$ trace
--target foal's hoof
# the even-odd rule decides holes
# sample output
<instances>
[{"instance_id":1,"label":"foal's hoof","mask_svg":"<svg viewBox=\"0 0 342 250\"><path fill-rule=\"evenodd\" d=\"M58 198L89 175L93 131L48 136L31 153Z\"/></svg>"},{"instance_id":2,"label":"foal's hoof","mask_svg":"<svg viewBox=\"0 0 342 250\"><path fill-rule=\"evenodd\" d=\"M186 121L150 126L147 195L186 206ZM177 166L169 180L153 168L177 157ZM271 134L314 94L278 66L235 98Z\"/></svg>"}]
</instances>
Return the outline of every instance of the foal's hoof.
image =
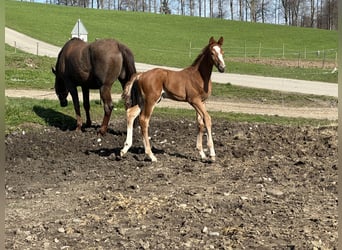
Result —
<instances>
[{"instance_id":1,"label":"foal's hoof","mask_svg":"<svg viewBox=\"0 0 342 250\"><path fill-rule=\"evenodd\" d=\"M216 161L216 157L215 156L211 156L208 160L209 163L214 163Z\"/></svg>"},{"instance_id":2,"label":"foal's hoof","mask_svg":"<svg viewBox=\"0 0 342 250\"><path fill-rule=\"evenodd\" d=\"M152 162L157 162L157 158L153 155L149 155L148 157L151 161Z\"/></svg>"},{"instance_id":3,"label":"foal's hoof","mask_svg":"<svg viewBox=\"0 0 342 250\"><path fill-rule=\"evenodd\" d=\"M201 158L201 161L204 163L210 163L208 164L213 163L217 160L216 159L215 156L211 156L210 158L204 157L206 158Z\"/></svg>"},{"instance_id":4,"label":"foal's hoof","mask_svg":"<svg viewBox=\"0 0 342 250\"><path fill-rule=\"evenodd\" d=\"M122 149L120 152L120 157L123 157L126 153L126 151L125 153Z\"/></svg>"}]
</instances>

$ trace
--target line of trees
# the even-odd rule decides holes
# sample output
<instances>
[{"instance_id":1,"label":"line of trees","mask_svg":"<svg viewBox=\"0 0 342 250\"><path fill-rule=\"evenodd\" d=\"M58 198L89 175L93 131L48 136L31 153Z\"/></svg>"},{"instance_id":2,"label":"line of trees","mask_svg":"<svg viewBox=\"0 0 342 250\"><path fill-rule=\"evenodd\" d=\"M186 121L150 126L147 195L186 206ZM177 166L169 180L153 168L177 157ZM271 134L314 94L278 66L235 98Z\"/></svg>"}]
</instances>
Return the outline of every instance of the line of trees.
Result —
<instances>
[{"instance_id":1,"label":"line of trees","mask_svg":"<svg viewBox=\"0 0 342 250\"><path fill-rule=\"evenodd\" d=\"M333 30L337 30L338 26L338 8L337 6L338 0L46 0L47 3L53 4L68 5L89 8L108 9L130 11L139 11L156 13L185 15L234 20L268 23L282 24L294 26L309 27Z\"/></svg>"}]
</instances>

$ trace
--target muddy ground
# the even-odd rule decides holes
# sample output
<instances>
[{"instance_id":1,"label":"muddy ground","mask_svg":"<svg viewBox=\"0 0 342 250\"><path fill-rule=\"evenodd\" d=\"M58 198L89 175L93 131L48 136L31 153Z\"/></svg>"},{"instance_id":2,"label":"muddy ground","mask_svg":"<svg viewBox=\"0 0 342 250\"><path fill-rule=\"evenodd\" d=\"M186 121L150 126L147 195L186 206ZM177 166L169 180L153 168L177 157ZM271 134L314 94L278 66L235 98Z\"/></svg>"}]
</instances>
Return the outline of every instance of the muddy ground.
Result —
<instances>
[{"instance_id":1,"label":"muddy ground","mask_svg":"<svg viewBox=\"0 0 342 250\"><path fill-rule=\"evenodd\" d=\"M179 119L175 121L162 119L155 116L151 122L150 132L158 163L146 162L138 129L135 130L133 147L124 158L117 157L125 139L125 121L112 121L109 133L103 137L97 137L96 126L79 133L52 124L48 127L31 126L6 135L6 198L7 203L5 227L6 239L6 249L305 249L337 249L337 127L318 128L242 123L233 123L221 120L213 120L214 142L218 160L212 164L199 161L199 156L194 147L196 138L196 125L193 120Z\"/></svg>"}]
</instances>

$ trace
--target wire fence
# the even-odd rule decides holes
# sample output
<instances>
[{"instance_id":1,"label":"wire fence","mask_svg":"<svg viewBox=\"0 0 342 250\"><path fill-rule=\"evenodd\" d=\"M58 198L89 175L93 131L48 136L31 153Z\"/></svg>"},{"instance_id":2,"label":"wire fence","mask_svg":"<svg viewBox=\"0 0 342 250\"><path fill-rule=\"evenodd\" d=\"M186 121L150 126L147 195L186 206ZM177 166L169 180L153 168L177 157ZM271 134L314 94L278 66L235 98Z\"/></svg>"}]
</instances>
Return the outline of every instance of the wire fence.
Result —
<instances>
[{"instance_id":1,"label":"wire fence","mask_svg":"<svg viewBox=\"0 0 342 250\"><path fill-rule=\"evenodd\" d=\"M296 49L286 46L286 44L276 47L265 47L260 43L253 46L247 45L246 41L243 45L226 45L222 47L225 52L225 58L234 60L235 59L246 62L258 61L260 64L260 60L273 62L275 61L282 62L286 61L288 66L305 67L334 68L338 68L338 52L337 48L329 48L309 49L305 47L300 49ZM184 50L178 48L176 49L171 47L159 49L157 48L145 48L156 53L165 54L171 54L177 57L177 55L187 53L191 59L197 56L201 52L202 48L193 45L190 41L188 48L184 47ZM42 54L43 50L37 41L35 48L31 51L37 55ZM14 49L17 50L17 42L14 42Z\"/></svg>"},{"instance_id":2,"label":"wire fence","mask_svg":"<svg viewBox=\"0 0 342 250\"><path fill-rule=\"evenodd\" d=\"M249 46L248 47L246 43L242 46L224 46L222 47L225 52L225 58L242 58L246 63L250 59L259 59L282 60L289 60L293 61L293 65L300 67L304 65L305 62L315 62L315 65L323 68L328 67L337 67L338 55L337 48L308 49L304 47L300 49L294 49L285 45L287 44L282 44L282 46L270 48L271 47L263 47L261 42L256 46ZM197 55L202 48L194 47L190 41L189 46L189 57L191 58Z\"/></svg>"}]
</instances>

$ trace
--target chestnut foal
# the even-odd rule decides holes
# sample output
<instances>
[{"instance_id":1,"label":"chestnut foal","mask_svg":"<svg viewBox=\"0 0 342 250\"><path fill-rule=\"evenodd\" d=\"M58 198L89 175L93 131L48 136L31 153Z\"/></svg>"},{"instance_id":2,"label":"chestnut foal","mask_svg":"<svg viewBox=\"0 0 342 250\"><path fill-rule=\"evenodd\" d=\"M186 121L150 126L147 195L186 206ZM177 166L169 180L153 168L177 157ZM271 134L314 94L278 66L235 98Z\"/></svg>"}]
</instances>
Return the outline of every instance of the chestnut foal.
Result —
<instances>
[{"instance_id":1,"label":"chestnut foal","mask_svg":"<svg viewBox=\"0 0 342 250\"><path fill-rule=\"evenodd\" d=\"M192 65L179 71L174 71L165 69L157 68L141 73L134 74L124 89L123 96L126 104L127 126L127 137L120 155L122 156L127 153L132 144L133 130L133 122L139 115L139 119L145 152L152 161L158 161L152 152L149 140L148 130L150 118L155 106L163 97L178 101L188 102L196 110L198 125L198 133L196 146L203 161L207 159L202 146L202 138L206 128L207 132L207 145L209 149L210 160L215 162L215 153L211 129L212 125L211 118L206 109L205 104L205 100L210 96L212 88L211 75L214 64L220 73L224 72L225 66L222 47L223 41L223 36L217 41L211 36L209 42L195 60Z\"/></svg>"}]
</instances>

